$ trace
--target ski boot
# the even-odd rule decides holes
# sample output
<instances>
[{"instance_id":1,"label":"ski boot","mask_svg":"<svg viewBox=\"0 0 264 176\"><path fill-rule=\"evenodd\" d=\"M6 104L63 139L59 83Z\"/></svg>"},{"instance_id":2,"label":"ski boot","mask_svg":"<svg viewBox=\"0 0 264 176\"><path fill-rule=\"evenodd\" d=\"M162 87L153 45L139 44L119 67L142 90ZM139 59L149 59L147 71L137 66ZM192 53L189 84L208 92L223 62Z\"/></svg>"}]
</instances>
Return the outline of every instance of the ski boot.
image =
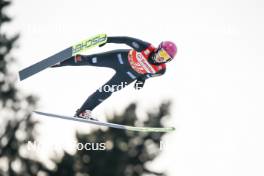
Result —
<instances>
[{"instance_id":1,"label":"ski boot","mask_svg":"<svg viewBox=\"0 0 264 176\"><path fill-rule=\"evenodd\" d=\"M98 119L93 117L92 116L92 112L89 110L85 110L81 112L80 112L79 108L76 112L77 113L73 116L77 118L81 118L85 119L98 121Z\"/></svg>"}]
</instances>

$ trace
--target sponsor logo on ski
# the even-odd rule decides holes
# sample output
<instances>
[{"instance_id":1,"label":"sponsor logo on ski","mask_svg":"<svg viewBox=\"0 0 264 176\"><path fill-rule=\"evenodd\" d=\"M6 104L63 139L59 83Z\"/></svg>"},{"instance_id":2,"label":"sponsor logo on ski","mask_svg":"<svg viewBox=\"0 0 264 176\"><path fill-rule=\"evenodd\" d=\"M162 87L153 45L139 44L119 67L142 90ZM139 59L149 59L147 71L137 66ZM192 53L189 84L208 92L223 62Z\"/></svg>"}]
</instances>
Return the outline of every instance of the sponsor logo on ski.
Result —
<instances>
[{"instance_id":1,"label":"sponsor logo on ski","mask_svg":"<svg viewBox=\"0 0 264 176\"><path fill-rule=\"evenodd\" d=\"M107 37L105 36L96 36L96 37L91 39L85 40L74 46L73 45L73 49L72 53L75 54L79 53L85 50L86 49L87 49L98 44L101 44L105 42Z\"/></svg>"}]
</instances>

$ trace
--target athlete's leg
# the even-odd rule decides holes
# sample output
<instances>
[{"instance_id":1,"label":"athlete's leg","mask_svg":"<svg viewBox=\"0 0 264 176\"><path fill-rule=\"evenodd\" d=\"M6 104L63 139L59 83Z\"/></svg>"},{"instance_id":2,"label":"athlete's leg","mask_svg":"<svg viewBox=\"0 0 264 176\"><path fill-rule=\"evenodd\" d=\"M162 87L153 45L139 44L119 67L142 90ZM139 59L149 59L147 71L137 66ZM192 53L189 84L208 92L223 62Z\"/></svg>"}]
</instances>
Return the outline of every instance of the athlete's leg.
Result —
<instances>
[{"instance_id":1,"label":"athlete's leg","mask_svg":"<svg viewBox=\"0 0 264 176\"><path fill-rule=\"evenodd\" d=\"M81 107L78 111L77 114L82 112L86 110L92 110L101 103L112 95L112 93L122 89L123 88L133 82L136 78L125 72L117 72L112 78L95 92L91 95L88 98Z\"/></svg>"},{"instance_id":2,"label":"athlete's leg","mask_svg":"<svg viewBox=\"0 0 264 176\"><path fill-rule=\"evenodd\" d=\"M90 55L77 55L70 58L56 65L54 65L54 67L69 66L90 66L105 67L109 67L114 69L118 69L120 63L124 62L127 58L128 52L128 50L112 50L114 51L109 51L107 52Z\"/></svg>"}]
</instances>

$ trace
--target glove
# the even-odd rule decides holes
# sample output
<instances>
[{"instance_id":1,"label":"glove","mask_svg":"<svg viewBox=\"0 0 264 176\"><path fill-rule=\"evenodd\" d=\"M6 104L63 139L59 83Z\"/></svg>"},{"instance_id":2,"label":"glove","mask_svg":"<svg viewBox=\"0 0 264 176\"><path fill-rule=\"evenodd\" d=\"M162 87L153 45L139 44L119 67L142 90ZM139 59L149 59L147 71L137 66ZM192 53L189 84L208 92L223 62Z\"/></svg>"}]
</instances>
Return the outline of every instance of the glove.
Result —
<instances>
[{"instance_id":1,"label":"glove","mask_svg":"<svg viewBox=\"0 0 264 176\"><path fill-rule=\"evenodd\" d=\"M142 89L144 85L145 81L146 80L139 79L135 82L134 87L137 91L138 90Z\"/></svg>"}]
</instances>

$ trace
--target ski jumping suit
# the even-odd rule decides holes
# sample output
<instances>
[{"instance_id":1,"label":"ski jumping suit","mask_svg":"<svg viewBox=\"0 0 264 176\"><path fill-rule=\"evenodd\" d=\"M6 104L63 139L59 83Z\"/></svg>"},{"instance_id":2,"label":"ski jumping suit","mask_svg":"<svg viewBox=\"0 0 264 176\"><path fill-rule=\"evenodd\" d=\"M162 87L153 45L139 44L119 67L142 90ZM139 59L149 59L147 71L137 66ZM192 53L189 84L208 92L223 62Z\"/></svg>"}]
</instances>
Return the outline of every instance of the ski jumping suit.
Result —
<instances>
[{"instance_id":1,"label":"ski jumping suit","mask_svg":"<svg viewBox=\"0 0 264 176\"><path fill-rule=\"evenodd\" d=\"M113 77L100 88L91 95L87 99L78 111L81 112L85 110L92 110L98 105L111 96L113 92L117 91L117 87L112 85L128 85L137 79L135 86L142 88L144 83L146 79L155 76L159 76L165 73L166 68L166 64L152 64L150 61L150 57L154 54L155 48L150 44L144 41L137 39L129 37L107 37L107 43L115 43L126 44L134 49L124 49L116 50L90 55L78 55L70 58L60 63L60 66L87 66L106 67L114 69L116 72ZM114 88L111 91L107 90L105 86L112 87Z\"/></svg>"}]
</instances>

